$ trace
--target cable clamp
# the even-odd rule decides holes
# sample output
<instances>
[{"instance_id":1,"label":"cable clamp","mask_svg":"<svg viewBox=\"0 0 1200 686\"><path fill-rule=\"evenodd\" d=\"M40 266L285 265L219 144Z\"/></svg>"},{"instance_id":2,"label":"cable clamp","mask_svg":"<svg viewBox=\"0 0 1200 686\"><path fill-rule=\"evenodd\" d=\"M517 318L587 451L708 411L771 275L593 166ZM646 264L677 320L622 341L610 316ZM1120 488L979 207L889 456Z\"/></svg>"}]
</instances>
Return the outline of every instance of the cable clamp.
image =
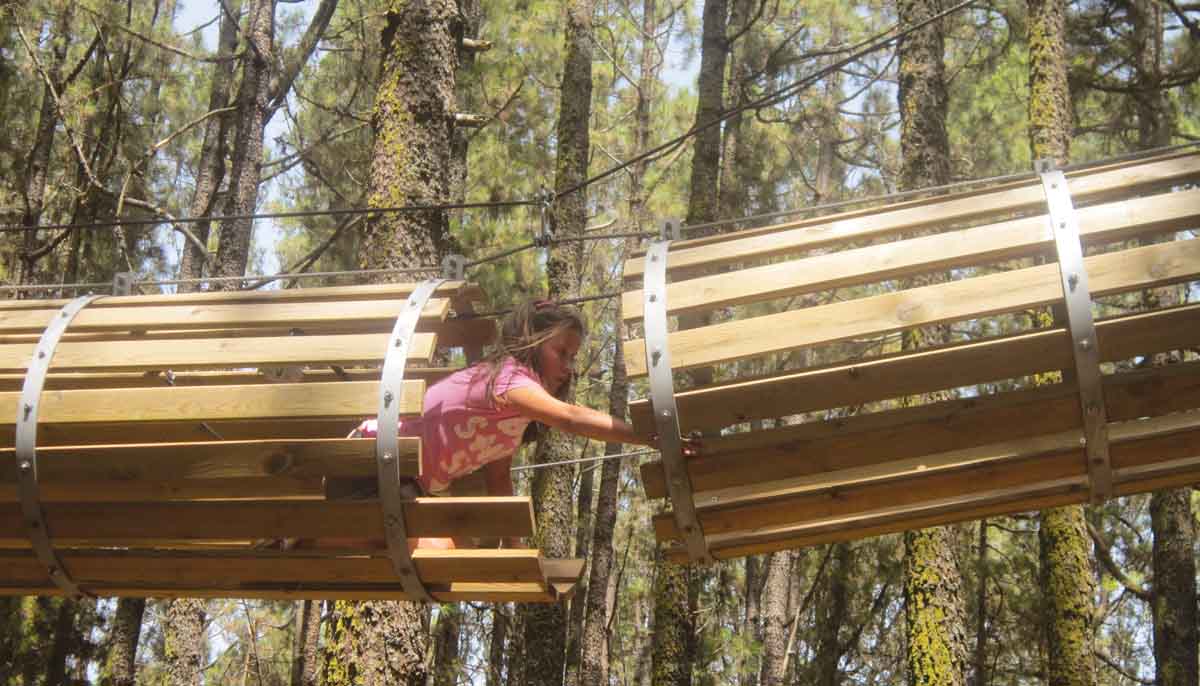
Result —
<instances>
[{"instance_id":1,"label":"cable clamp","mask_svg":"<svg viewBox=\"0 0 1200 686\"><path fill-rule=\"evenodd\" d=\"M674 241L682 239L682 222L677 218L670 218L663 221L659 233L659 240L664 241Z\"/></svg>"}]
</instances>

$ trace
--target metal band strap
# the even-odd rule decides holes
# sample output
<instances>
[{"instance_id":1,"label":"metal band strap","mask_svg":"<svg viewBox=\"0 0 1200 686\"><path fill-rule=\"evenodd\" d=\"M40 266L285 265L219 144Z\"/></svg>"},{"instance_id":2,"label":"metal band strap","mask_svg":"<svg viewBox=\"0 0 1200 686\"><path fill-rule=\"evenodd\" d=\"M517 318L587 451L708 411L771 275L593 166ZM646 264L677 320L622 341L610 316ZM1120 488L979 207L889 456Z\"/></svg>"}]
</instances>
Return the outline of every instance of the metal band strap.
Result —
<instances>
[{"instance_id":1,"label":"metal band strap","mask_svg":"<svg viewBox=\"0 0 1200 686\"><path fill-rule=\"evenodd\" d=\"M1053 160L1040 160L1034 165L1041 178L1047 203L1050 226L1055 240L1080 398L1083 424L1082 444L1085 449L1091 501L1098 504L1112 496L1112 479L1105 403L1103 395L1096 331L1091 309L1092 303L1084 264L1078 224L1064 173L1054 168Z\"/></svg>"},{"instance_id":2,"label":"metal band strap","mask_svg":"<svg viewBox=\"0 0 1200 686\"><path fill-rule=\"evenodd\" d=\"M696 513L692 486L683 455L668 344L666 289L666 270L670 240L651 242L647 249L644 276L644 325L651 400L669 495L672 502L674 518L684 538L691 561L709 563L713 560Z\"/></svg>"},{"instance_id":3,"label":"metal band strap","mask_svg":"<svg viewBox=\"0 0 1200 686\"><path fill-rule=\"evenodd\" d=\"M73 580L53 549L41 506L36 445L40 395L58 343L68 326L83 308L104 295L90 295L77 298L65 305L46 327L37 345L25 376L16 419L15 446L18 480L18 490L22 513L33 549L38 559L47 569L50 578L58 588L73 597L86 595Z\"/></svg>"},{"instance_id":4,"label":"metal band strap","mask_svg":"<svg viewBox=\"0 0 1200 686\"><path fill-rule=\"evenodd\" d=\"M408 545L408 538L404 515L404 501L399 469L399 443L398 436L400 399L408 350L423 308L434 291L444 283L445 279L431 279L421 283L410 296L396 321L385 356L381 378L376 447L379 493L384 519L384 529L388 555L399 578L403 591L415 600L423 602L435 602L417 574Z\"/></svg>"}]
</instances>

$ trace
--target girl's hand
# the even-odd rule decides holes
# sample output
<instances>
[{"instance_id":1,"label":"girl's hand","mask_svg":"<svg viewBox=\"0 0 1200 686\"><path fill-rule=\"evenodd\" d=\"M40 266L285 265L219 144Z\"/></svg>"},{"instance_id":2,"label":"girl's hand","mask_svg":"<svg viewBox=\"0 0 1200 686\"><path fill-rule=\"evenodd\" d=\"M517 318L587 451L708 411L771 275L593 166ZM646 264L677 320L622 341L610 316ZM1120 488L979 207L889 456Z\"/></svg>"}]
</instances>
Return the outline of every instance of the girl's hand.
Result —
<instances>
[{"instance_id":1,"label":"girl's hand","mask_svg":"<svg viewBox=\"0 0 1200 686\"><path fill-rule=\"evenodd\" d=\"M702 451L702 445L698 438L690 435L686 437L681 437L681 451L684 457L691 458L699 456ZM649 446L661 450L660 442L660 438L658 434L651 434Z\"/></svg>"}]
</instances>

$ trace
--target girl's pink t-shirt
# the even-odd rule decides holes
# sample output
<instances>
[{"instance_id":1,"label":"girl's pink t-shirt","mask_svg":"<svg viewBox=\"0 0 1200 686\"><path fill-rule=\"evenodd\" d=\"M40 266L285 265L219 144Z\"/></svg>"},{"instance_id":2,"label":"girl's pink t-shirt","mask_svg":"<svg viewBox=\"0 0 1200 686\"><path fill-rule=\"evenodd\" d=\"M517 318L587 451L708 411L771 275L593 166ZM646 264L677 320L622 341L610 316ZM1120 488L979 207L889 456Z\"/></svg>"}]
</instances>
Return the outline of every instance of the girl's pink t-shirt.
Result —
<instances>
[{"instance_id":1,"label":"girl's pink t-shirt","mask_svg":"<svg viewBox=\"0 0 1200 686\"><path fill-rule=\"evenodd\" d=\"M425 394L423 416L401 420L399 435L422 438L422 471L419 481L426 492L442 491L455 479L475 471L485 464L512 456L519 447L523 433L531 420L488 395L488 366L474 365L457 372L431 386ZM541 385L538 375L531 369L510 357L503 362L495 380L493 394L498 398L513 389ZM365 437L377 436L376 420L368 420L359 426L359 433Z\"/></svg>"}]
</instances>

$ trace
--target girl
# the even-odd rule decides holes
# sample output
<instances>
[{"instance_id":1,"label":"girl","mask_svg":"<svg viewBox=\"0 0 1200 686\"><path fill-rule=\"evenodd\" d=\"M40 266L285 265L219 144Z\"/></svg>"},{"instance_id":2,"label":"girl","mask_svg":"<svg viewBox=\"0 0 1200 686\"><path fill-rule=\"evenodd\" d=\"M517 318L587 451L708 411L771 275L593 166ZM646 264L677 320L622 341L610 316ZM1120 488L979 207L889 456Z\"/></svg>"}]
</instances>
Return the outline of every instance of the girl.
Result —
<instances>
[{"instance_id":1,"label":"girl","mask_svg":"<svg viewBox=\"0 0 1200 686\"><path fill-rule=\"evenodd\" d=\"M647 445L657 444L653 436L639 435L629 423L599 411L566 402L574 379L575 359L586 331L583 321L573 309L541 299L516 308L504 321L498 346L483 361L455 373L431 386L426 392L422 417L401 421L400 435L422 437L422 472L418 482L423 491L432 494L512 496L514 490L510 472L512 457L524 440L535 438L545 426L603 441ZM367 420L351 436L375 437L375 420ZM422 539L421 546L436 545L432 540Z\"/></svg>"}]
</instances>

